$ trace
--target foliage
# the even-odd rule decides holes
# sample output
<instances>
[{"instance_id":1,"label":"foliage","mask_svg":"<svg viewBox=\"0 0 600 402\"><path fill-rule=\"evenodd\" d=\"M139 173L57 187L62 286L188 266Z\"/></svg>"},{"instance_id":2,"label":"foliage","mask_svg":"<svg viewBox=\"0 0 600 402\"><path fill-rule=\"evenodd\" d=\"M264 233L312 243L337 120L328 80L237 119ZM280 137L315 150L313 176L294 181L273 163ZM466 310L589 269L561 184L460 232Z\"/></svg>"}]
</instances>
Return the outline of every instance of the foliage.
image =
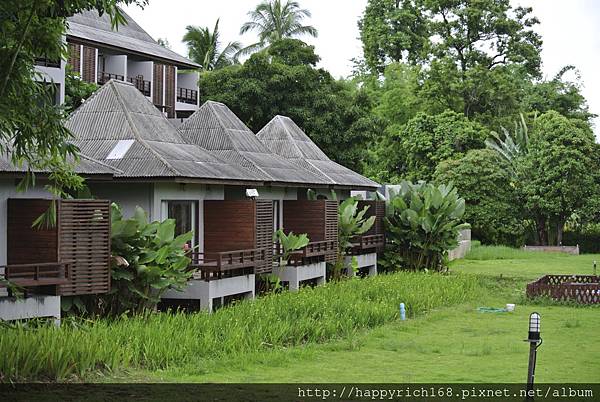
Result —
<instances>
[{"instance_id":1,"label":"foliage","mask_svg":"<svg viewBox=\"0 0 600 402\"><path fill-rule=\"evenodd\" d=\"M267 295L252 302L243 302L210 314L161 313L144 316L121 316L113 320L83 321L80 325L46 326L34 330L22 328L0 328L0 375L5 381L29 379L44 380L66 380L75 376L82 377L93 371L138 368L156 370L188 364L205 371L210 360L239 359L251 353L264 353L270 350L329 341L335 339L353 337L358 331L379 326L398 319L398 306L401 301L406 304L410 318L438 307L458 304L480 295L480 281L475 277L466 275L452 276L405 272L357 281L344 281L314 288L303 288L298 293L288 292Z\"/></svg>"},{"instance_id":2,"label":"foliage","mask_svg":"<svg viewBox=\"0 0 600 402\"><path fill-rule=\"evenodd\" d=\"M333 276L336 280L341 274L342 268L344 268L344 257L348 249L352 247L351 239L355 236L359 236L369 231L375 222L376 217L372 216L367 218L363 217L371 206L366 206L361 210L358 209L358 200L353 197L349 197L339 204L338 211L338 251L337 260L333 272Z\"/></svg>"},{"instance_id":3,"label":"foliage","mask_svg":"<svg viewBox=\"0 0 600 402\"><path fill-rule=\"evenodd\" d=\"M64 107L67 112L71 113L76 109L100 87L95 83L89 83L82 80L79 74L73 71L70 65L67 65L65 75L65 102Z\"/></svg>"},{"instance_id":4,"label":"foliage","mask_svg":"<svg viewBox=\"0 0 600 402\"><path fill-rule=\"evenodd\" d=\"M382 129L379 119L371 114L372 103L364 90L357 88L352 82L336 80L327 72L314 66L319 57L314 54L314 48L294 39L285 39L274 44L266 51L254 54L242 66L232 66L202 74L199 83L201 89L201 101L212 100L223 102L255 133L277 115L285 115L294 120L324 152L337 162L352 169L359 170L362 162L366 155L364 151L368 144Z\"/></svg>"},{"instance_id":5,"label":"foliage","mask_svg":"<svg viewBox=\"0 0 600 402\"><path fill-rule=\"evenodd\" d=\"M529 144L528 128L523 115L521 113L520 117L520 121L516 121L514 131L510 132L502 126L502 136L494 131L491 131L491 138L489 138L485 141L487 148L493 150L499 158L508 168L513 175L516 174L516 166L519 158L527 153Z\"/></svg>"},{"instance_id":6,"label":"foliage","mask_svg":"<svg viewBox=\"0 0 600 402\"><path fill-rule=\"evenodd\" d=\"M308 245L309 241L307 234L295 235L292 231L286 235L282 229L280 229L275 232L274 236L274 240L280 244L283 250L282 260L287 264L291 254L295 251L302 249Z\"/></svg>"},{"instance_id":7,"label":"foliage","mask_svg":"<svg viewBox=\"0 0 600 402\"><path fill-rule=\"evenodd\" d=\"M452 183L464 199L466 204L465 221L471 224L472 236L485 244L501 244L515 246L523 245L524 226L523 221L523 212L519 205L517 191L514 178L507 169L500 165L494 152L490 150L470 150L463 156L457 159L448 160L439 164L436 170L435 179L437 183Z\"/></svg>"},{"instance_id":8,"label":"foliage","mask_svg":"<svg viewBox=\"0 0 600 402\"><path fill-rule=\"evenodd\" d=\"M383 138L377 146L373 155L375 159L371 169L372 175L380 180L394 183L404 179L411 180L431 180L436 167L438 163L447 159L461 157L466 151L483 147L486 133L483 127L477 123L467 120L463 115L450 111L437 115L428 115L420 112L401 127L390 126L390 135Z\"/></svg>"},{"instance_id":9,"label":"foliage","mask_svg":"<svg viewBox=\"0 0 600 402\"><path fill-rule=\"evenodd\" d=\"M227 43L222 49L220 40L219 23L218 18L211 33L208 27L201 27L189 25L186 28L186 32L182 40L187 45L189 58L200 65L203 70L214 70L229 65L238 63L237 54L241 49L241 44L236 41Z\"/></svg>"},{"instance_id":10,"label":"foliage","mask_svg":"<svg viewBox=\"0 0 600 402\"><path fill-rule=\"evenodd\" d=\"M359 25L363 47L365 62L372 71L381 73L388 63L404 61L412 65L424 65L424 95L432 102L438 102L442 107L462 112L468 117L483 113L498 115L507 114L500 105L514 110L520 104L517 93L520 78L539 77L541 40L532 28L539 22L536 18L531 16L531 8L511 7L509 0L484 0L475 2L464 0L450 2L439 0L370 0Z\"/></svg>"},{"instance_id":11,"label":"foliage","mask_svg":"<svg viewBox=\"0 0 600 402\"><path fill-rule=\"evenodd\" d=\"M564 232L563 240L563 244L568 245L579 245L580 251L582 253L600 253L600 224L589 224L575 230L569 230ZM597 272L600 272L600 266L599 266Z\"/></svg>"},{"instance_id":12,"label":"foliage","mask_svg":"<svg viewBox=\"0 0 600 402\"><path fill-rule=\"evenodd\" d=\"M461 222L465 211L465 200L459 197L456 189L449 185L442 185L436 186L430 183L422 182L415 184L403 180L398 191L392 193L389 202L386 220L387 240L390 245L386 253L401 257L403 262L403 268L414 270L442 270L446 265L446 253L458 245L457 239L460 230L470 226Z\"/></svg>"},{"instance_id":13,"label":"foliage","mask_svg":"<svg viewBox=\"0 0 600 402\"><path fill-rule=\"evenodd\" d=\"M193 238L193 233L189 232L175 237L175 221L170 219L148 223L147 214L138 206L132 219L124 219L120 210L113 202L111 220L111 248L112 260L111 269L112 283L111 290L107 298L110 313L117 315L127 312L140 313L153 309L160 300L162 294L169 289L182 290L193 273L187 269L191 260L186 255L185 245Z\"/></svg>"},{"instance_id":14,"label":"foliage","mask_svg":"<svg viewBox=\"0 0 600 402\"><path fill-rule=\"evenodd\" d=\"M61 107L54 104L56 87L49 83L38 82L34 66L36 57L44 57L50 60L59 60L66 56L66 44L62 41L66 30L66 18L81 11L95 9L110 16L114 26L126 22L117 5L128 4L145 5L145 0L66 0L62 1L42 0L29 0L15 1L1 1L0 8L0 89L0 154L9 155L13 163L18 166L26 166L29 171L29 176L21 188L33 184L32 170L52 171L47 189L58 197L64 196L64 188L77 188L82 182L73 172L72 164L64 162L78 153L77 148L68 142L71 134L64 126L65 113Z\"/></svg>"},{"instance_id":15,"label":"foliage","mask_svg":"<svg viewBox=\"0 0 600 402\"><path fill-rule=\"evenodd\" d=\"M306 35L317 37L318 33L317 29L309 25L303 25L303 20L311 16L310 10L302 9L297 1L292 1L288 0L284 3L280 0L264 0L256 6L256 8L248 13L249 21L243 24L240 30L240 34L244 34L251 31L257 31L259 41L243 49L242 54L248 54L257 51L282 39Z\"/></svg>"},{"instance_id":16,"label":"foliage","mask_svg":"<svg viewBox=\"0 0 600 402\"><path fill-rule=\"evenodd\" d=\"M548 230L552 225L556 231L556 245L561 244L564 224L574 212L586 205L588 198L597 198L597 194L592 193L597 187L592 173L598 169L597 161L593 157L595 142L593 134L588 125L580 120L569 119L552 110L538 118L530 139L529 151L519 166L519 174L524 205L530 218L535 222L539 245L548 245Z\"/></svg>"}]
</instances>

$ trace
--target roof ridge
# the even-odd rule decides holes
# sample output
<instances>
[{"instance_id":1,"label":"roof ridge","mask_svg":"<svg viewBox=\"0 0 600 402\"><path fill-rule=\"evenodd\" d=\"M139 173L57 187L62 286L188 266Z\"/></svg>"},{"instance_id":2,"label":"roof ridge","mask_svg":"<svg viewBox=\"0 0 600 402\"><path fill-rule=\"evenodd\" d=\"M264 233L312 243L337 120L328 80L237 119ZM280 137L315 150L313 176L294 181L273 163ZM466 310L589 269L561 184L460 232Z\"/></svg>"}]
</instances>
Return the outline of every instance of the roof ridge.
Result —
<instances>
[{"instance_id":1,"label":"roof ridge","mask_svg":"<svg viewBox=\"0 0 600 402\"><path fill-rule=\"evenodd\" d=\"M123 171L119 169L109 165L103 162L93 158L81 153L78 154L79 157L100 165L104 167L108 168L116 173L120 174L124 173Z\"/></svg>"},{"instance_id":2,"label":"roof ridge","mask_svg":"<svg viewBox=\"0 0 600 402\"><path fill-rule=\"evenodd\" d=\"M173 173L177 175L183 176L180 172L175 169L172 165L150 146L146 142L142 137L138 131L136 126L131 117L130 112L128 108L123 100L114 82L109 81L106 85L110 84L114 92L119 103L123 109L125 117L137 141L139 142L147 149Z\"/></svg>"}]
</instances>

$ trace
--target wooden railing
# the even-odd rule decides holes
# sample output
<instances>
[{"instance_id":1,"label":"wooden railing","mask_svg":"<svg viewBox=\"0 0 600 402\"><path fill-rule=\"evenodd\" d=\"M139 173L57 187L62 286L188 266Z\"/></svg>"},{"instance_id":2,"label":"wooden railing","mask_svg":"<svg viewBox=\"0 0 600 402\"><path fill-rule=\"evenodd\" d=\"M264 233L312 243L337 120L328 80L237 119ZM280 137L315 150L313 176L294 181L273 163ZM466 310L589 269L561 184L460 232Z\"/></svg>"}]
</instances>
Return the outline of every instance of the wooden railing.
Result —
<instances>
[{"instance_id":1,"label":"wooden railing","mask_svg":"<svg viewBox=\"0 0 600 402\"><path fill-rule=\"evenodd\" d=\"M104 72L99 72L97 83L101 85L105 84L107 82L111 79L113 79L123 81L125 79L123 75L115 74Z\"/></svg>"},{"instance_id":2,"label":"wooden railing","mask_svg":"<svg viewBox=\"0 0 600 402\"><path fill-rule=\"evenodd\" d=\"M350 254L354 255L358 255L363 254L367 252L382 251L385 245L384 235L380 234L370 235L356 236L351 239L352 247L350 250Z\"/></svg>"},{"instance_id":3,"label":"wooden railing","mask_svg":"<svg viewBox=\"0 0 600 402\"><path fill-rule=\"evenodd\" d=\"M192 104L197 105L198 99L198 91L196 90L178 87L177 90L177 101L183 103Z\"/></svg>"},{"instance_id":4,"label":"wooden railing","mask_svg":"<svg viewBox=\"0 0 600 402\"><path fill-rule=\"evenodd\" d=\"M531 298L540 297L549 297L556 300L567 301L574 301L581 304L600 304L600 277L593 275L546 275L533 282L527 284L526 291L527 297Z\"/></svg>"},{"instance_id":5,"label":"wooden railing","mask_svg":"<svg viewBox=\"0 0 600 402\"><path fill-rule=\"evenodd\" d=\"M129 77L128 76L127 81L131 83L141 92L146 96L151 96L151 82L147 80L144 80L142 75L139 75L135 77Z\"/></svg>"},{"instance_id":6,"label":"wooden railing","mask_svg":"<svg viewBox=\"0 0 600 402\"><path fill-rule=\"evenodd\" d=\"M68 283L69 271L70 262L53 262L51 263L13 264L2 266L0 268L4 268L4 276L6 280L16 285L24 287L30 287L52 285L59 285Z\"/></svg>"},{"instance_id":7,"label":"wooden railing","mask_svg":"<svg viewBox=\"0 0 600 402\"><path fill-rule=\"evenodd\" d=\"M192 252L188 255L192 260L190 264L189 269L199 273L201 279L208 281L222 278L224 274L231 276L236 276L236 274L244 274L250 271L254 272L255 267L265 261L267 257L267 250L263 248L258 249L251 249L222 252L208 253Z\"/></svg>"},{"instance_id":8,"label":"wooden railing","mask_svg":"<svg viewBox=\"0 0 600 402\"><path fill-rule=\"evenodd\" d=\"M295 252L291 253L288 263L294 266L305 265L316 262L324 261L325 256L337 254L337 241L321 241L319 242L312 242L302 249Z\"/></svg>"},{"instance_id":9,"label":"wooden railing","mask_svg":"<svg viewBox=\"0 0 600 402\"><path fill-rule=\"evenodd\" d=\"M34 61L35 65L45 67L59 68L61 67L61 63L60 59L56 60L50 59L46 57L36 57Z\"/></svg>"}]
</instances>

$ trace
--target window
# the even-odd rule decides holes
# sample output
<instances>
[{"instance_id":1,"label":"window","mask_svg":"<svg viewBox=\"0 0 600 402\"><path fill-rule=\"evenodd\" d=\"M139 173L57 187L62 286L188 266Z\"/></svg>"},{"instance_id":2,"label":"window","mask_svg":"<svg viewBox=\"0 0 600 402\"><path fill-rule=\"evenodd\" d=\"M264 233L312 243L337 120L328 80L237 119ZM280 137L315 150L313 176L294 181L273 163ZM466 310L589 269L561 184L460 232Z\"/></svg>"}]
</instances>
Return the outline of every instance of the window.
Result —
<instances>
[{"instance_id":1,"label":"window","mask_svg":"<svg viewBox=\"0 0 600 402\"><path fill-rule=\"evenodd\" d=\"M197 231L198 227L197 216L197 201L163 201L163 209L166 209L166 213L162 215L175 220L175 236L177 236L190 231L194 231L194 236L191 242L189 242L190 246L197 246Z\"/></svg>"},{"instance_id":2,"label":"window","mask_svg":"<svg viewBox=\"0 0 600 402\"><path fill-rule=\"evenodd\" d=\"M106 158L108 160L113 160L122 159L128 151L135 141L136 140L119 140L115 146Z\"/></svg>"}]
</instances>

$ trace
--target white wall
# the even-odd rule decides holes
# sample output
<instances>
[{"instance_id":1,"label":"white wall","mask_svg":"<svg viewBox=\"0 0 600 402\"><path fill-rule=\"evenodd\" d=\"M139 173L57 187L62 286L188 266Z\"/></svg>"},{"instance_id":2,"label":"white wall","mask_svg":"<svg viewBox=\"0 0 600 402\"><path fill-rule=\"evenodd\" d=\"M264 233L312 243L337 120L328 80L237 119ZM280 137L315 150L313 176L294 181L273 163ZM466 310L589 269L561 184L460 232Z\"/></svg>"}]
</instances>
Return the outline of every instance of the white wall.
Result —
<instances>
[{"instance_id":1,"label":"white wall","mask_svg":"<svg viewBox=\"0 0 600 402\"><path fill-rule=\"evenodd\" d=\"M52 198L50 194L43 188L43 184L38 180L38 186L23 193L17 192L16 187L15 180L11 179L0 179L0 265L5 265L7 261L7 200L10 198Z\"/></svg>"},{"instance_id":2,"label":"white wall","mask_svg":"<svg viewBox=\"0 0 600 402\"><path fill-rule=\"evenodd\" d=\"M99 199L107 199L118 204L120 206L125 217L131 217L135 210L136 206L140 206L151 215L151 211L153 192L153 184L147 183L123 183L101 182L88 182L88 186L95 197Z\"/></svg>"},{"instance_id":3,"label":"white wall","mask_svg":"<svg viewBox=\"0 0 600 402\"><path fill-rule=\"evenodd\" d=\"M105 59L105 73L115 74L122 75L126 77L128 73L127 68L127 55L104 55Z\"/></svg>"}]
</instances>

